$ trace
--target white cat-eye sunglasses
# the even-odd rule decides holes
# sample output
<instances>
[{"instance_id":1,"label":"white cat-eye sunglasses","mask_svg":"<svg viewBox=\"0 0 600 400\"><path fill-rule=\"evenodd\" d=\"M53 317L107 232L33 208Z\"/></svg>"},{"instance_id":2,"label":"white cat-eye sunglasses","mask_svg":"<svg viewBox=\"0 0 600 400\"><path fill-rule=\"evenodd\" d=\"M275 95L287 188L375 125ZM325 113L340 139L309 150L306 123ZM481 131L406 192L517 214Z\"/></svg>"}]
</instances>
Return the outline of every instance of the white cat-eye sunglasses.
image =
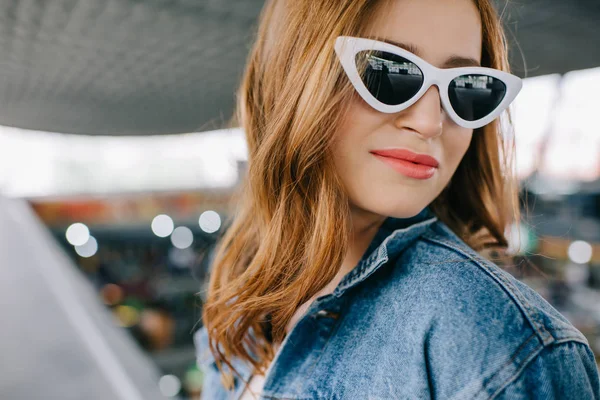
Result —
<instances>
[{"instance_id":1,"label":"white cat-eye sunglasses","mask_svg":"<svg viewBox=\"0 0 600 400\"><path fill-rule=\"evenodd\" d=\"M335 51L349 79L361 97L373 108L384 113L395 113L410 107L434 84L438 86L443 108L456 124L466 128L475 129L484 126L492 121L510 105L522 88L522 79L509 73L492 68L480 67L437 68L409 51L386 42L366 38L339 36L335 43Z\"/></svg>"}]
</instances>

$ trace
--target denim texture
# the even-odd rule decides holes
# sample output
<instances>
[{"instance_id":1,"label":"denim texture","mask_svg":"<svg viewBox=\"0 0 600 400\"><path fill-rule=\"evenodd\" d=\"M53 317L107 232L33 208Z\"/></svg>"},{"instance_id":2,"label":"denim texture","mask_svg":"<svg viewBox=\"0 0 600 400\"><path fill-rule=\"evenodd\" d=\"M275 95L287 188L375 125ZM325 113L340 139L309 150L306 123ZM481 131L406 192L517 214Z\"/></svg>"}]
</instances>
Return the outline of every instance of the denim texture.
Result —
<instances>
[{"instance_id":1,"label":"denim texture","mask_svg":"<svg viewBox=\"0 0 600 400\"><path fill-rule=\"evenodd\" d=\"M537 292L476 252L465 243L427 208L412 218L387 217L357 266L344 277L332 293L318 297L285 338L265 381L261 399L518 399L600 400L600 383L596 361L585 336ZM202 327L194 336L199 365L205 373L202 400L238 399L245 386L237 377L234 390L227 392L222 385L214 359L208 348L206 328ZM246 381L251 375L250 366L235 358L234 363Z\"/></svg>"}]
</instances>

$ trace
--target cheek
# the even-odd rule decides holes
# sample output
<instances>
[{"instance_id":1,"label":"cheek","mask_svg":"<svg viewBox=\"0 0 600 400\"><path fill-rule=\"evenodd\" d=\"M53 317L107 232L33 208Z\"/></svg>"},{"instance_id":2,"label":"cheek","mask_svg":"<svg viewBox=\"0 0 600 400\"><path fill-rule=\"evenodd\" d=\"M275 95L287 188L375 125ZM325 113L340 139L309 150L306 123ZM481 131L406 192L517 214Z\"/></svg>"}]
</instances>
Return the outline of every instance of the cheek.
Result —
<instances>
[{"instance_id":1,"label":"cheek","mask_svg":"<svg viewBox=\"0 0 600 400\"><path fill-rule=\"evenodd\" d=\"M360 184L365 178L363 175L369 171L364 168L372 156L367 152L370 145L369 139L371 134L376 131L381 123L381 115L375 111L373 113L371 107L367 105L361 104L362 99L356 97L349 106L346 116L342 121L336 132L335 138L331 148L336 170L348 192L354 192L353 186L360 186Z\"/></svg>"},{"instance_id":2,"label":"cheek","mask_svg":"<svg viewBox=\"0 0 600 400\"><path fill-rule=\"evenodd\" d=\"M468 149L472 140L473 130L460 127L455 127L457 128L446 131L442 134L442 144L445 161L449 174L452 175L455 171Z\"/></svg>"},{"instance_id":3,"label":"cheek","mask_svg":"<svg viewBox=\"0 0 600 400\"><path fill-rule=\"evenodd\" d=\"M352 98L345 116L338 129L336 135L336 139L334 143L334 153L338 149L342 149L346 152L351 151L355 152L359 151L361 146L363 150L366 148L369 135L377 129L384 121L381 114L364 102L360 96L356 95Z\"/></svg>"}]
</instances>

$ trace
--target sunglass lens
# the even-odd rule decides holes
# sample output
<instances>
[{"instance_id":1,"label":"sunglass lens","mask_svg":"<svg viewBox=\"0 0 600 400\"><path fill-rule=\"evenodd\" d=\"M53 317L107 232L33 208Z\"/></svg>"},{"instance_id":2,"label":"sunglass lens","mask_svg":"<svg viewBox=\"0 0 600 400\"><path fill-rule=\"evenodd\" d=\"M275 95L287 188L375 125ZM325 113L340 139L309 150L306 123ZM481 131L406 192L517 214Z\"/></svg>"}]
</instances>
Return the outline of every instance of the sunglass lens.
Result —
<instances>
[{"instance_id":1,"label":"sunglass lens","mask_svg":"<svg viewBox=\"0 0 600 400\"><path fill-rule=\"evenodd\" d=\"M470 74L460 76L451 81L448 91L450 102L455 112L463 119L469 121L475 121L484 118L495 110L504 98L506 93L506 85L500 79L485 75Z\"/></svg>"},{"instance_id":2,"label":"sunglass lens","mask_svg":"<svg viewBox=\"0 0 600 400\"><path fill-rule=\"evenodd\" d=\"M365 50L357 53L355 60L363 82L371 94L378 100L387 105L399 105L411 99L419 90L422 86L423 82L423 73L414 63L400 56L388 52L380 51Z\"/></svg>"}]
</instances>

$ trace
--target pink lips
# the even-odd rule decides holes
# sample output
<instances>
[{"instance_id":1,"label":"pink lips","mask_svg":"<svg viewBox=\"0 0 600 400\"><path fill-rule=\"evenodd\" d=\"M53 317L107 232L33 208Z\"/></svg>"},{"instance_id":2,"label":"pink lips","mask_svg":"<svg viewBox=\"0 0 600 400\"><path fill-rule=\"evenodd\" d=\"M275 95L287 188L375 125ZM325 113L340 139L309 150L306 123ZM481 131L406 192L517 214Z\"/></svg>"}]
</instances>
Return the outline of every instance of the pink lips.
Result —
<instances>
[{"instance_id":1,"label":"pink lips","mask_svg":"<svg viewBox=\"0 0 600 400\"><path fill-rule=\"evenodd\" d=\"M374 150L370 152L372 153L386 157L390 157L404 160L413 162L414 163L422 164L434 167L438 167L439 163L436 159L430 156L423 154L418 154L408 150L404 149L386 149L384 150Z\"/></svg>"},{"instance_id":2,"label":"pink lips","mask_svg":"<svg viewBox=\"0 0 600 400\"><path fill-rule=\"evenodd\" d=\"M418 154L405 149L387 149L383 150L374 150L370 152L384 162L385 162L397 171L407 176L418 179L427 179L432 177L437 169L439 162L434 158L430 156L422 154Z\"/></svg>"}]
</instances>

